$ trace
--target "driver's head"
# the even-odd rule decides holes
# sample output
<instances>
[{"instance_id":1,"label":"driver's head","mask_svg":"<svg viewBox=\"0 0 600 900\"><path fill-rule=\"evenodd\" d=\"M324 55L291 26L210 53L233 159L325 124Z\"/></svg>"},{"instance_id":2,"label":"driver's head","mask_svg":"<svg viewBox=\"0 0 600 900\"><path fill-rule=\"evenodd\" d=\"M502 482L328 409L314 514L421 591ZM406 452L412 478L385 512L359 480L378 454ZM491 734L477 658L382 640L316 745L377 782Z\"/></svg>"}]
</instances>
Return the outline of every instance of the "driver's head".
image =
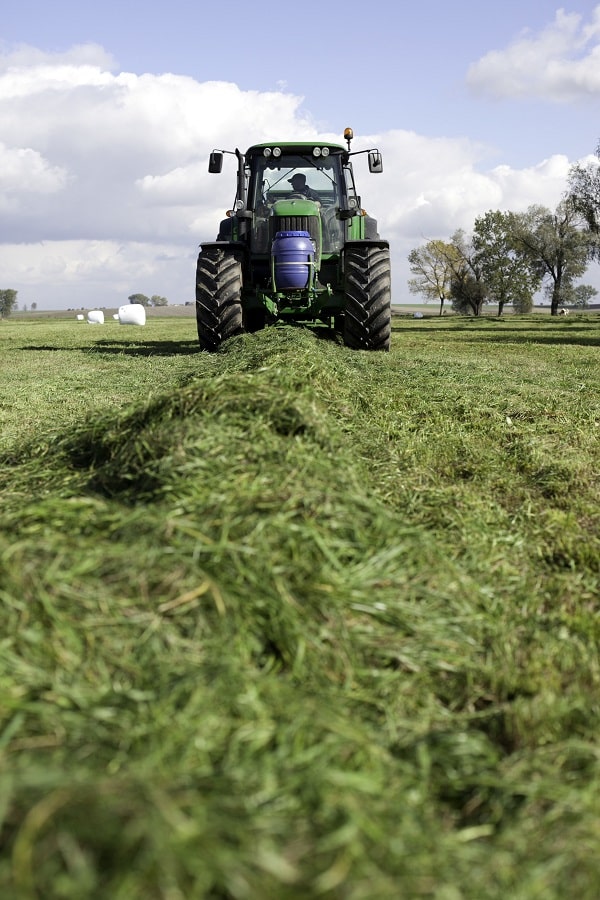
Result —
<instances>
[{"instance_id":1,"label":"driver's head","mask_svg":"<svg viewBox=\"0 0 600 900\"><path fill-rule=\"evenodd\" d=\"M296 173L288 180L292 187L296 191L300 191L304 189L306 185L306 176L301 173Z\"/></svg>"}]
</instances>

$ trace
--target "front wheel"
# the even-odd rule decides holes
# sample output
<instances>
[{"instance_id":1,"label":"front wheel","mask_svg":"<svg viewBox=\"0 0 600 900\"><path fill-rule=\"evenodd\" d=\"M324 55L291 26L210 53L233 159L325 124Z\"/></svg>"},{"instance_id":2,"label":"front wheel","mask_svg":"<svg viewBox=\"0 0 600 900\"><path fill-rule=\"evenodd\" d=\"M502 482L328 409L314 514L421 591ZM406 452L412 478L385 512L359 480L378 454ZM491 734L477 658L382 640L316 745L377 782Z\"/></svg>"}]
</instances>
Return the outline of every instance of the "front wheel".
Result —
<instances>
[{"instance_id":1,"label":"front wheel","mask_svg":"<svg viewBox=\"0 0 600 900\"><path fill-rule=\"evenodd\" d=\"M343 338L345 345L353 349L389 351L391 331L391 274L389 248L386 242L377 243L357 242L356 246L346 244L345 255L345 300Z\"/></svg>"},{"instance_id":2,"label":"front wheel","mask_svg":"<svg viewBox=\"0 0 600 900\"><path fill-rule=\"evenodd\" d=\"M242 266L238 255L230 249L208 245L202 248L198 258L196 282L196 313L198 334L201 350L215 352L223 341L242 332L242 308L241 301L242 279Z\"/></svg>"}]
</instances>

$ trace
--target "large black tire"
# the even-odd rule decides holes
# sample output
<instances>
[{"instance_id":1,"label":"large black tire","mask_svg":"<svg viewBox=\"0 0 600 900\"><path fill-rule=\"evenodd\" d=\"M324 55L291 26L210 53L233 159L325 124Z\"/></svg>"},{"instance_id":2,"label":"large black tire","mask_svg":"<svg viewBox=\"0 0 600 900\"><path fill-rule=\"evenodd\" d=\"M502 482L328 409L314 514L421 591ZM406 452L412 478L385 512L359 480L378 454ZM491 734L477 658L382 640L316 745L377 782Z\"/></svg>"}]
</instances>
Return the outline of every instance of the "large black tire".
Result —
<instances>
[{"instance_id":1,"label":"large black tire","mask_svg":"<svg viewBox=\"0 0 600 900\"><path fill-rule=\"evenodd\" d=\"M345 301L343 339L346 346L355 349L389 351L391 331L391 274L389 248L385 243L361 243L354 246L347 243L345 253Z\"/></svg>"},{"instance_id":2,"label":"large black tire","mask_svg":"<svg viewBox=\"0 0 600 900\"><path fill-rule=\"evenodd\" d=\"M243 332L241 299L242 281L242 268L239 256L228 248L217 247L213 245L202 248L198 258L196 282L196 312L198 335L201 349L212 352L216 351L224 340Z\"/></svg>"}]
</instances>

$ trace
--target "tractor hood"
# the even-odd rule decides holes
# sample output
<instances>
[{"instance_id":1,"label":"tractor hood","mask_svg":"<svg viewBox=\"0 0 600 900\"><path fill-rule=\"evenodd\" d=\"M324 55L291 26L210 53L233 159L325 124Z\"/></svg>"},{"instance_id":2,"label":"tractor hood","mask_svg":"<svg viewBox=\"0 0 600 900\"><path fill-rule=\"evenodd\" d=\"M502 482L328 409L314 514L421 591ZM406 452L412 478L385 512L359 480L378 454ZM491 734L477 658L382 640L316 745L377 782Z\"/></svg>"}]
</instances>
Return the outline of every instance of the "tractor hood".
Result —
<instances>
[{"instance_id":1,"label":"tractor hood","mask_svg":"<svg viewBox=\"0 0 600 900\"><path fill-rule=\"evenodd\" d=\"M286 199L277 200L273 205L273 214L278 217L318 216L319 212L320 204L312 200L296 198Z\"/></svg>"}]
</instances>

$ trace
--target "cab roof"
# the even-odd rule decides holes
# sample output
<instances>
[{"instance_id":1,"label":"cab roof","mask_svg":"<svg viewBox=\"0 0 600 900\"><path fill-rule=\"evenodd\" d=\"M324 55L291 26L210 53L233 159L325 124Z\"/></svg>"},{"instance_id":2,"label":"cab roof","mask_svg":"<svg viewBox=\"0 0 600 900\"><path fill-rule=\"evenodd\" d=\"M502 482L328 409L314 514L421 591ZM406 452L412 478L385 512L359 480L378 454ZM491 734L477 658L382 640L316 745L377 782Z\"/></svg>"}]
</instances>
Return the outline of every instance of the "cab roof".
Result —
<instances>
[{"instance_id":1,"label":"cab roof","mask_svg":"<svg viewBox=\"0 0 600 900\"><path fill-rule=\"evenodd\" d=\"M262 155L265 149L272 149L276 147L281 149L282 153L295 153L304 154L308 153L312 154L315 149L320 150L325 147L332 153L344 153L348 151L343 146L336 143L322 142L283 142L273 141L253 145L247 150L246 155Z\"/></svg>"}]
</instances>

